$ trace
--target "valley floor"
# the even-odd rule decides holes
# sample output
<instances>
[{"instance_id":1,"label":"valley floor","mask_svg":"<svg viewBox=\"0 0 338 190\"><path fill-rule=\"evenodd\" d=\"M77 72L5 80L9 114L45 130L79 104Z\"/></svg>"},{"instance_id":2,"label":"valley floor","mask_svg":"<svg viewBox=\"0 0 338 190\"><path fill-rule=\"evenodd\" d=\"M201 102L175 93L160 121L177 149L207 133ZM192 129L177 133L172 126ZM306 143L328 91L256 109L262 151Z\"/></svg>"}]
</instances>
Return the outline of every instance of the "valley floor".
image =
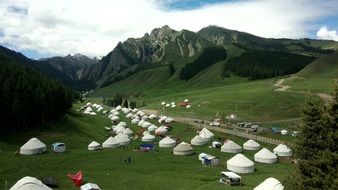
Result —
<instances>
[{"instance_id":1,"label":"valley floor","mask_svg":"<svg viewBox=\"0 0 338 190\"><path fill-rule=\"evenodd\" d=\"M232 154L223 153L218 149L210 148L206 145L199 147L194 147L195 154L190 156L176 156L172 154L172 149L157 148L157 151L148 153L135 151L132 150L142 143L140 139L134 140L125 150L121 148L97 151L92 152L87 150L87 146L91 141L95 140L102 143L107 137L103 127L111 127L111 121L101 114L94 116L85 115L76 111L81 105L77 104L72 111L69 112L61 122L52 125L44 129L27 132L22 132L15 135L1 136L0 143L0 189L4 189L7 182L9 188L17 180L27 175L36 177L47 176L55 176L60 182L60 190L64 190L75 189L71 182L66 176L67 173L76 173L79 169L83 171L85 181L96 183L103 189L116 189L121 190L126 189L130 190L155 189L224 189L224 186L217 183L220 176L220 171L226 171L226 161L234 155ZM255 163L256 172L249 174L245 174L241 175L244 186L226 189L251 189L267 178L272 176L282 181L292 172L293 165L286 161L282 161L272 165L268 165ZM15 156L14 152L31 137L37 137L46 144L48 148L48 152L42 155L28 156ZM173 128L168 134L189 142L196 134L196 129L182 123L173 123ZM208 153L221 158L221 166L217 167L210 167L202 166L197 157L200 152ZM69 151L68 153L53 154L49 149L51 144L58 141L65 142ZM242 138L215 132L216 138L227 139L231 139L241 145L246 140ZM242 153L252 160L255 151L245 151ZM135 132L141 128L127 121L128 126ZM260 142L262 146L271 150L276 146ZM130 155L132 159L130 164L124 164L123 160ZM158 145L158 136L154 144ZM154 120L154 124L158 121Z\"/></svg>"}]
</instances>

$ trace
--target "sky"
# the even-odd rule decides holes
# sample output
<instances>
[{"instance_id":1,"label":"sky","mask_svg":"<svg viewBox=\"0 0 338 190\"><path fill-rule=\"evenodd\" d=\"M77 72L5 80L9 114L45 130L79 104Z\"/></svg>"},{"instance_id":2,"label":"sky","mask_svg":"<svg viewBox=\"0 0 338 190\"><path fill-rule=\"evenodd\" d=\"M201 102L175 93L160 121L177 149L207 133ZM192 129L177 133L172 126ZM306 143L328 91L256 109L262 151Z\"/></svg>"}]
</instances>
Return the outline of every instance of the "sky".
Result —
<instances>
[{"instance_id":1,"label":"sky","mask_svg":"<svg viewBox=\"0 0 338 190\"><path fill-rule=\"evenodd\" d=\"M338 0L0 0L0 45L16 50L33 59L52 56L62 56L79 53L92 57L101 57L109 53L120 41L124 41L130 37L136 38L142 37L146 32L150 33L152 29L167 25L176 30L188 29L195 32L206 26L215 25L226 28L247 32L258 36L272 38L306 38L334 40L338 41Z\"/></svg>"}]
</instances>

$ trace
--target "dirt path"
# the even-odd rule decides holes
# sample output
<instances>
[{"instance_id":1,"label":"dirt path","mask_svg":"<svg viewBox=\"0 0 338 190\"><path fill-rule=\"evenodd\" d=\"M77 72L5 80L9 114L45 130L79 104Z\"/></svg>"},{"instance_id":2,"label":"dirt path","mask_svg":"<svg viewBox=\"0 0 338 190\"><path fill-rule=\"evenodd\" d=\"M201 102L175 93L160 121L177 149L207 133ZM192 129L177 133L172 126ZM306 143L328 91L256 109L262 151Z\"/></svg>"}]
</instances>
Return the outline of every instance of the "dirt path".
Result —
<instances>
[{"instance_id":1,"label":"dirt path","mask_svg":"<svg viewBox=\"0 0 338 190\"><path fill-rule=\"evenodd\" d=\"M210 130L232 135L237 136L248 139L252 139L263 142L271 144L277 145L281 143L288 143L283 141L276 139L269 138L253 134L248 133L237 129L235 127L235 130L226 128L227 126L228 125L222 123L220 127L215 127L211 126L208 124L202 124L202 122L206 123L206 121L204 120L194 118L182 117L173 117L175 121L176 121L190 125L195 127L198 129L206 128ZM141 110L147 114L158 114L157 110ZM294 118L297 120L300 118ZM293 120L295 119L291 119L289 120Z\"/></svg>"},{"instance_id":2,"label":"dirt path","mask_svg":"<svg viewBox=\"0 0 338 190\"><path fill-rule=\"evenodd\" d=\"M280 79L273 85L279 88L274 89L274 91L286 91L292 86L283 85L283 84L285 80L286 79Z\"/></svg>"},{"instance_id":3,"label":"dirt path","mask_svg":"<svg viewBox=\"0 0 338 190\"><path fill-rule=\"evenodd\" d=\"M305 79L303 77L299 77L291 76L292 77L280 79L273 85L279 88L274 89L274 91L285 91L297 93L304 94L313 94L319 97L323 100L325 104L329 102L332 98L330 95L323 93L311 93L303 91L296 91L290 90L291 86L285 85L282 84L287 80L299 78Z\"/></svg>"}]
</instances>

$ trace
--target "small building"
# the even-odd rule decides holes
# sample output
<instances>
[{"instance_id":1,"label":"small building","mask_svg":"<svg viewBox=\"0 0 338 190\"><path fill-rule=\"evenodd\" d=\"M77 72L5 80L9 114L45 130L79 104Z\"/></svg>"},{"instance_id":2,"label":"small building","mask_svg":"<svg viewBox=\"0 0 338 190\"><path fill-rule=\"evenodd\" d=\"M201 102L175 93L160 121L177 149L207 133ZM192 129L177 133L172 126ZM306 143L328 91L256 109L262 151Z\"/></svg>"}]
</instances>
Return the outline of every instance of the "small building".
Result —
<instances>
[{"instance_id":1,"label":"small building","mask_svg":"<svg viewBox=\"0 0 338 190\"><path fill-rule=\"evenodd\" d=\"M52 146L52 151L57 153L61 153L66 151L66 147L65 143L57 142L55 143L53 143Z\"/></svg>"},{"instance_id":2,"label":"small building","mask_svg":"<svg viewBox=\"0 0 338 190\"><path fill-rule=\"evenodd\" d=\"M155 149L155 145L151 144L142 144L140 145L139 146L139 150L144 152L148 152L156 150Z\"/></svg>"},{"instance_id":3,"label":"small building","mask_svg":"<svg viewBox=\"0 0 338 190\"><path fill-rule=\"evenodd\" d=\"M210 166L216 166L220 165L220 160L214 156L210 155L206 154L208 155L204 155L202 158L202 164Z\"/></svg>"},{"instance_id":4,"label":"small building","mask_svg":"<svg viewBox=\"0 0 338 190\"><path fill-rule=\"evenodd\" d=\"M81 190L101 190L97 184L91 183L87 183L83 185L82 185L80 189Z\"/></svg>"},{"instance_id":5,"label":"small building","mask_svg":"<svg viewBox=\"0 0 338 190\"><path fill-rule=\"evenodd\" d=\"M223 144L217 141L213 141L212 143L212 147L215 148L221 148L222 145Z\"/></svg>"},{"instance_id":6,"label":"small building","mask_svg":"<svg viewBox=\"0 0 338 190\"><path fill-rule=\"evenodd\" d=\"M219 181L219 183L221 183L227 185L233 186L237 186L241 185L241 177L237 174L233 172L221 172L221 177Z\"/></svg>"}]
</instances>

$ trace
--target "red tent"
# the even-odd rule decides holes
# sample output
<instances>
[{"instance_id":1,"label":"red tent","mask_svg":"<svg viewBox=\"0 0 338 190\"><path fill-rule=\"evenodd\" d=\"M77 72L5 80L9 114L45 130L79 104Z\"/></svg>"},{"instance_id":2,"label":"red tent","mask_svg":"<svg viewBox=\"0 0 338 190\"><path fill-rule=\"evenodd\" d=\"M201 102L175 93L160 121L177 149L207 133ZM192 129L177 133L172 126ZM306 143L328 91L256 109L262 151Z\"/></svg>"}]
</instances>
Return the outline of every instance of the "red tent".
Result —
<instances>
[{"instance_id":1,"label":"red tent","mask_svg":"<svg viewBox=\"0 0 338 190\"><path fill-rule=\"evenodd\" d=\"M75 174L74 175L72 174L67 174L67 175L73 182L76 186L80 187L82 184L83 175L81 170L79 171Z\"/></svg>"},{"instance_id":2,"label":"red tent","mask_svg":"<svg viewBox=\"0 0 338 190\"><path fill-rule=\"evenodd\" d=\"M188 102L182 102L178 103L178 106L185 107L188 105L190 105L190 103Z\"/></svg>"}]
</instances>

